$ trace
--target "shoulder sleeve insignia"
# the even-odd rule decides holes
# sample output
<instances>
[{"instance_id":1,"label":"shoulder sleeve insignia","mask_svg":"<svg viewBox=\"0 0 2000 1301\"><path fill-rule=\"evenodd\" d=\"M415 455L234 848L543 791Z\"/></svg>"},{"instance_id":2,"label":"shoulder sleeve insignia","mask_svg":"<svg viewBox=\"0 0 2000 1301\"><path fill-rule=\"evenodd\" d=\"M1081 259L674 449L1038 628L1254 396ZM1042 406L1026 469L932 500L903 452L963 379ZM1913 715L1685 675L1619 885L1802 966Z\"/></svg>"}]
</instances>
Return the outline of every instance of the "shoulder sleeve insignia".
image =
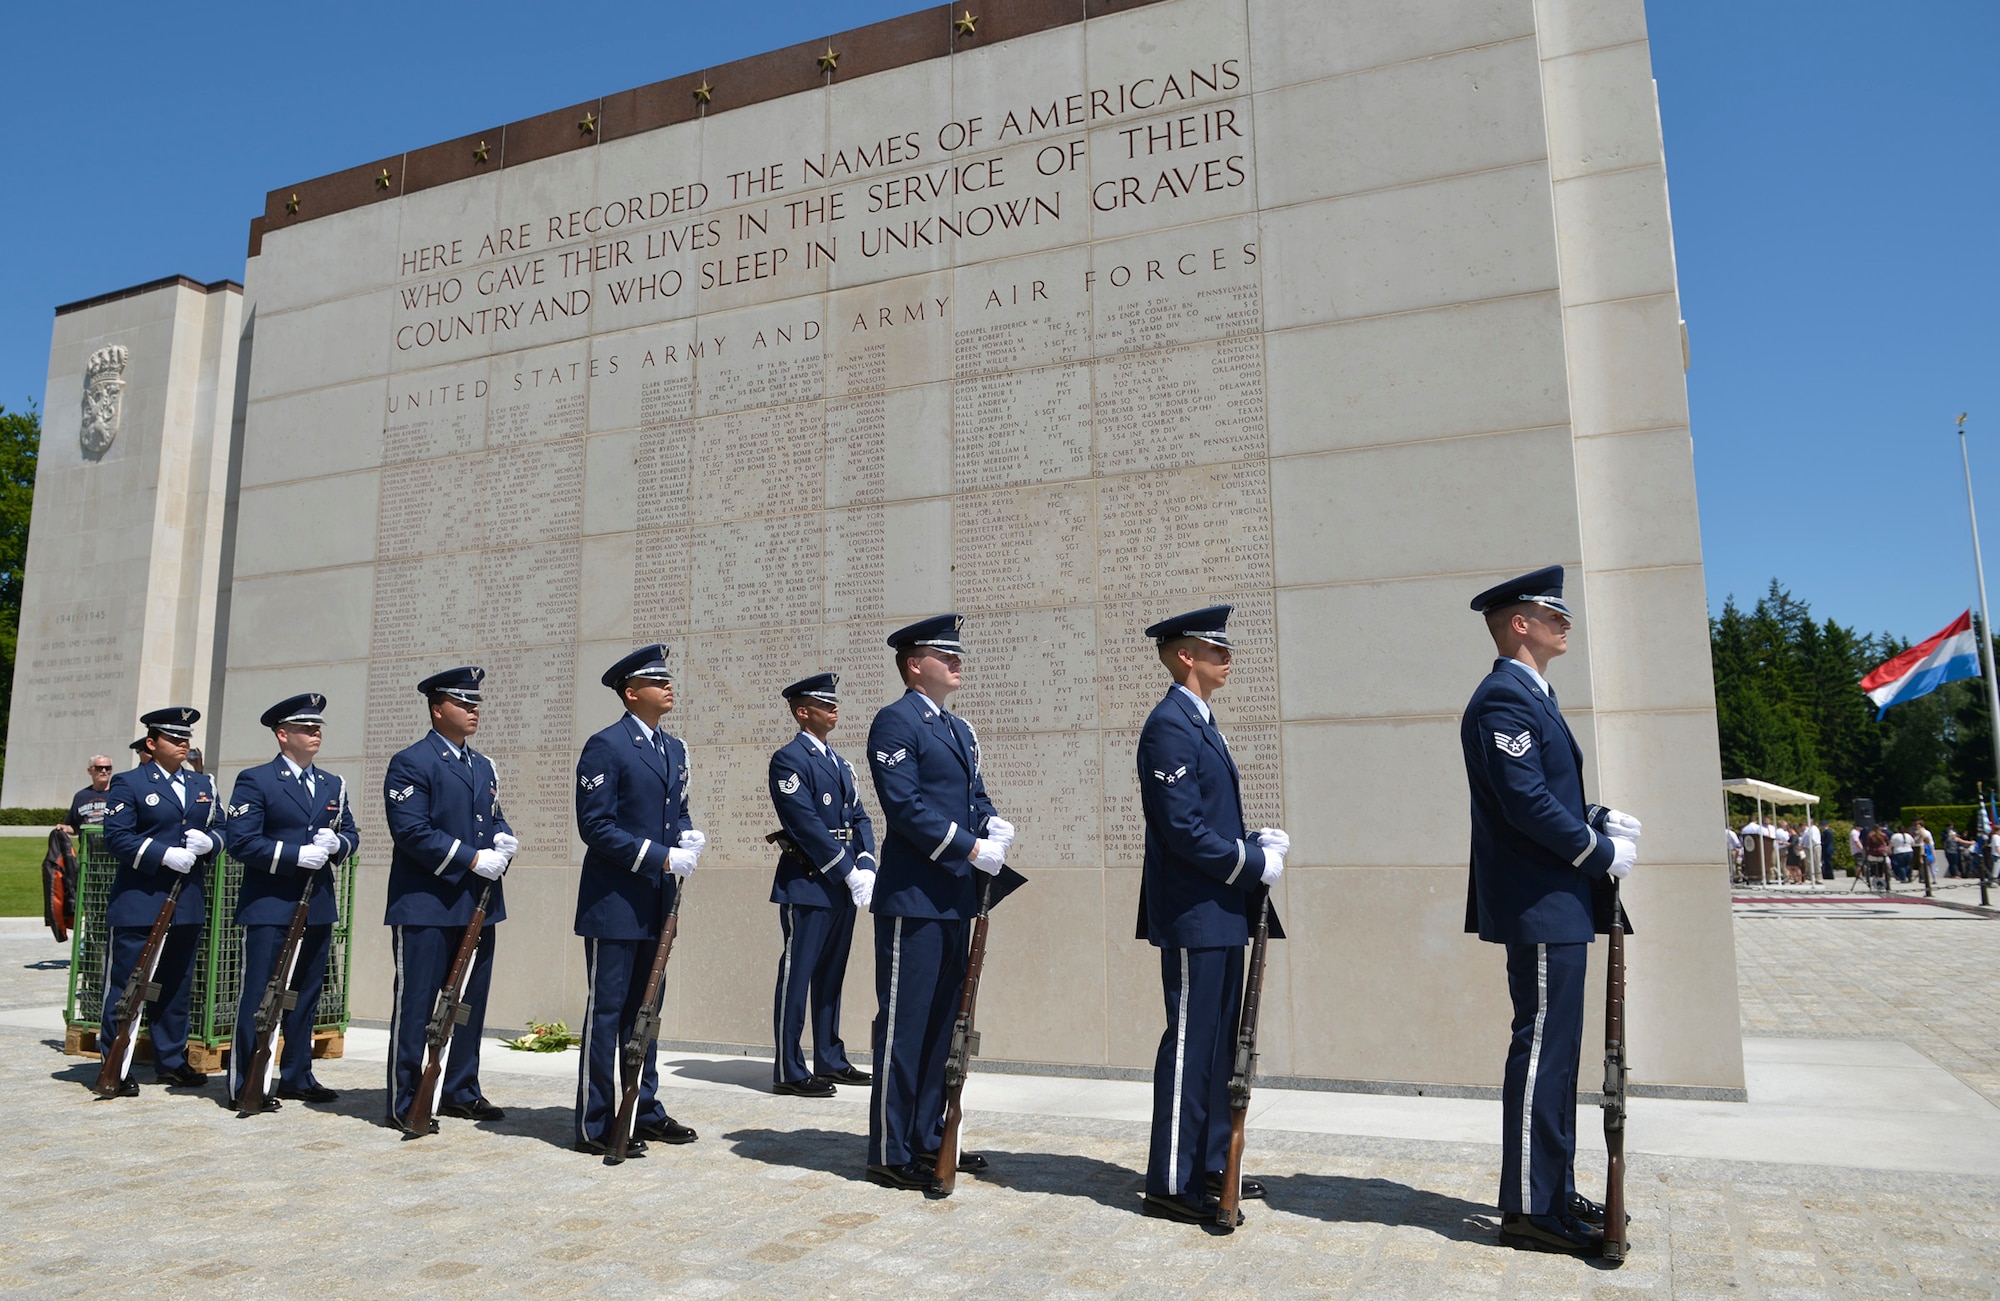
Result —
<instances>
[{"instance_id":1,"label":"shoulder sleeve insignia","mask_svg":"<svg viewBox=\"0 0 2000 1301\"><path fill-rule=\"evenodd\" d=\"M416 790L412 783L399 790L392 790L387 793L390 800L400 803L410 797Z\"/></svg>"},{"instance_id":2,"label":"shoulder sleeve insignia","mask_svg":"<svg viewBox=\"0 0 2000 1301\"><path fill-rule=\"evenodd\" d=\"M251 805L247 802L241 805L229 807L227 811L230 817L242 817L247 816L250 811Z\"/></svg>"},{"instance_id":3,"label":"shoulder sleeve insignia","mask_svg":"<svg viewBox=\"0 0 2000 1301\"><path fill-rule=\"evenodd\" d=\"M907 749L900 748L892 753L881 751L875 752L875 759L885 767L894 767L907 757Z\"/></svg>"},{"instance_id":4,"label":"shoulder sleeve insignia","mask_svg":"<svg viewBox=\"0 0 2000 1301\"><path fill-rule=\"evenodd\" d=\"M1525 756L1533 745L1533 739L1529 730L1524 730L1512 738L1500 732L1492 733L1497 748L1502 752L1517 758Z\"/></svg>"},{"instance_id":5,"label":"shoulder sleeve insignia","mask_svg":"<svg viewBox=\"0 0 2000 1301\"><path fill-rule=\"evenodd\" d=\"M1155 770L1153 776L1164 784L1171 786L1176 784L1180 778L1184 776L1188 770L1186 765L1183 765L1171 773L1160 770Z\"/></svg>"},{"instance_id":6,"label":"shoulder sleeve insignia","mask_svg":"<svg viewBox=\"0 0 2000 1301\"><path fill-rule=\"evenodd\" d=\"M779 781L778 788L780 792L788 795L797 793L801 786L801 779L796 773Z\"/></svg>"},{"instance_id":7,"label":"shoulder sleeve insignia","mask_svg":"<svg viewBox=\"0 0 2000 1301\"><path fill-rule=\"evenodd\" d=\"M606 774L599 774L594 776L580 776L579 780L580 788L586 790L593 790L602 786L606 779Z\"/></svg>"}]
</instances>

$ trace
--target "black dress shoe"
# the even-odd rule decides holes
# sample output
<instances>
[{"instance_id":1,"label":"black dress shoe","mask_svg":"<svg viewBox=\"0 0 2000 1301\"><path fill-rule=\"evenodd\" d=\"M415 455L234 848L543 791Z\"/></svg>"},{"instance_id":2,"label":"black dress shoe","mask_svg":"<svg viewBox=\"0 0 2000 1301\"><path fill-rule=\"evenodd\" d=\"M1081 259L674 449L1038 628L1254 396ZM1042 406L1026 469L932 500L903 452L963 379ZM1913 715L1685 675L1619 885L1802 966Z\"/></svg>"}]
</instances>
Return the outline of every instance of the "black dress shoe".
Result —
<instances>
[{"instance_id":1,"label":"black dress shoe","mask_svg":"<svg viewBox=\"0 0 2000 1301\"><path fill-rule=\"evenodd\" d=\"M179 1068L156 1070L156 1080L160 1085L188 1088L202 1088L208 1083L209 1075L184 1065Z\"/></svg>"},{"instance_id":2,"label":"black dress shoe","mask_svg":"<svg viewBox=\"0 0 2000 1301\"><path fill-rule=\"evenodd\" d=\"M940 1186L933 1169L915 1160L899 1166L871 1165L867 1167L867 1176L870 1181L886 1187L931 1192L937 1191Z\"/></svg>"},{"instance_id":3,"label":"black dress shoe","mask_svg":"<svg viewBox=\"0 0 2000 1301\"><path fill-rule=\"evenodd\" d=\"M577 1142L574 1146L574 1151L600 1157L608 1156L611 1152L611 1145L606 1142L585 1139ZM626 1154L627 1159L642 1158L647 1152L647 1143L635 1136L627 1143Z\"/></svg>"},{"instance_id":4,"label":"black dress shoe","mask_svg":"<svg viewBox=\"0 0 2000 1301\"><path fill-rule=\"evenodd\" d=\"M981 1154L969 1152L960 1152L957 1164L957 1172L978 1174L985 1172L989 1166L988 1160ZM920 1154L915 1158L916 1162L935 1172L938 1154L934 1152Z\"/></svg>"},{"instance_id":5,"label":"black dress shoe","mask_svg":"<svg viewBox=\"0 0 2000 1301\"><path fill-rule=\"evenodd\" d=\"M140 1086L134 1078L128 1076L121 1081L116 1091L109 1095L104 1095L110 1097L135 1097L140 1096Z\"/></svg>"},{"instance_id":6,"label":"black dress shoe","mask_svg":"<svg viewBox=\"0 0 2000 1301\"><path fill-rule=\"evenodd\" d=\"M1246 1177L1240 1179L1239 1200L1263 1199L1266 1195L1265 1187L1257 1180ZM1219 1200L1223 1189L1223 1172L1209 1172L1204 1176L1206 1193L1211 1198Z\"/></svg>"},{"instance_id":7,"label":"black dress shoe","mask_svg":"<svg viewBox=\"0 0 2000 1301\"><path fill-rule=\"evenodd\" d=\"M825 1098L837 1096L837 1090L832 1081L816 1076L809 1076L802 1080L779 1083L773 1086L774 1094L813 1098Z\"/></svg>"},{"instance_id":8,"label":"black dress shoe","mask_svg":"<svg viewBox=\"0 0 2000 1301\"><path fill-rule=\"evenodd\" d=\"M438 1108L437 1115L480 1122L505 1120L506 1111L491 1104L481 1096L468 1102L448 1104Z\"/></svg>"},{"instance_id":9,"label":"black dress shoe","mask_svg":"<svg viewBox=\"0 0 2000 1301\"><path fill-rule=\"evenodd\" d=\"M851 1065L838 1071L820 1073L820 1078L842 1084L863 1085L872 1083L872 1075Z\"/></svg>"},{"instance_id":10,"label":"black dress shoe","mask_svg":"<svg viewBox=\"0 0 2000 1301\"><path fill-rule=\"evenodd\" d=\"M1500 1236L1501 1244L1520 1250L1551 1252L1588 1257L1599 1255L1603 1245L1603 1234L1566 1214L1521 1215L1509 1222L1504 1216Z\"/></svg>"},{"instance_id":11,"label":"black dress shoe","mask_svg":"<svg viewBox=\"0 0 2000 1301\"><path fill-rule=\"evenodd\" d=\"M1568 1212L1570 1216L1588 1226L1602 1229L1606 1222L1606 1213L1604 1207L1579 1194L1572 1194L1568 1206ZM1628 1226L1631 1222L1631 1217L1628 1212L1623 1219Z\"/></svg>"},{"instance_id":12,"label":"black dress shoe","mask_svg":"<svg viewBox=\"0 0 2000 1301\"><path fill-rule=\"evenodd\" d=\"M417 1132L403 1116L391 1116L388 1122L390 1126L408 1137L417 1137ZM439 1132L438 1120L433 1116L425 1133L433 1136Z\"/></svg>"},{"instance_id":13,"label":"black dress shoe","mask_svg":"<svg viewBox=\"0 0 2000 1301\"><path fill-rule=\"evenodd\" d=\"M636 1125L632 1137L674 1145L681 1145L695 1142L698 1138L698 1132L691 1128L680 1124L670 1116L666 1116L660 1122Z\"/></svg>"},{"instance_id":14,"label":"black dress shoe","mask_svg":"<svg viewBox=\"0 0 2000 1301\"><path fill-rule=\"evenodd\" d=\"M262 1100L256 1111L263 1112L274 1112L281 1109L282 1104L279 1097L267 1094ZM244 1110L239 1097L231 1097L228 1105L240 1113Z\"/></svg>"},{"instance_id":15,"label":"black dress shoe","mask_svg":"<svg viewBox=\"0 0 2000 1301\"><path fill-rule=\"evenodd\" d=\"M1148 1217L1170 1219L1188 1223L1215 1223L1221 1209L1216 1199L1204 1196L1198 1204L1177 1196L1163 1196L1147 1193L1142 1202L1142 1214ZM1237 1212L1237 1225L1244 1223L1242 1212Z\"/></svg>"},{"instance_id":16,"label":"black dress shoe","mask_svg":"<svg viewBox=\"0 0 2000 1301\"><path fill-rule=\"evenodd\" d=\"M301 1089L283 1088L278 1090L277 1097L286 1100L296 1100L311 1103L329 1103L338 1099L339 1095L337 1091L315 1083Z\"/></svg>"}]
</instances>

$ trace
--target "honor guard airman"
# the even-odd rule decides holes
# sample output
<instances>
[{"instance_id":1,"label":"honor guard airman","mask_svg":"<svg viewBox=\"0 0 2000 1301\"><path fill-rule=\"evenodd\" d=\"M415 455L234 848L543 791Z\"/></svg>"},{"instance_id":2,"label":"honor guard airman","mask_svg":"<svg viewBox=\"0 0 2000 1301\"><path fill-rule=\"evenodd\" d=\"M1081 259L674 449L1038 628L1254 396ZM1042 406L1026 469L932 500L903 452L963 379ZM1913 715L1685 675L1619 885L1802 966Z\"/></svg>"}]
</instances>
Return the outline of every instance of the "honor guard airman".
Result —
<instances>
[{"instance_id":1,"label":"honor guard airman","mask_svg":"<svg viewBox=\"0 0 2000 1301\"><path fill-rule=\"evenodd\" d=\"M1512 1037L1504 1075L1501 1185L1502 1241L1520 1248L1592 1255L1602 1249L1604 1209L1576 1192L1574 1170L1576 1089L1579 1071L1588 944L1611 923L1607 877L1625 877L1634 866L1640 823L1624 813L1584 803L1582 757L1545 675L1552 660L1565 652L1572 617L1563 599L1564 569L1554 565L1501 583L1473 597L1470 608L1482 614L1500 657L1472 695L1461 722L1461 743L1471 797L1471 858L1465 927L1483 940L1505 945L1508 985L1513 1007Z\"/></svg>"},{"instance_id":2,"label":"honor guard airman","mask_svg":"<svg viewBox=\"0 0 2000 1301\"><path fill-rule=\"evenodd\" d=\"M243 867L234 920L243 928L241 992L232 1045L229 1086L232 1103L242 1092L257 1032L256 1015L300 901L307 901L306 923L288 983L298 1000L284 1016L276 1089L266 1089L266 1109L274 1109L281 1098L325 1104L339 1095L315 1081L312 1069L313 1026L328 959L332 929L339 916L336 888L323 877L357 851L358 838L344 779L316 767L327 697L311 692L286 699L262 713L260 723L273 731L280 752L271 762L241 771L232 790L227 831L229 850Z\"/></svg>"},{"instance_id":3,"label":"honor guard airman","mask_svg":"<svg viewBox=\"0 0 2000 1301\"><path fill-rule=\"evenodd\" d=\"M176 706L142 714L144 763L114 777L106 795L105 846L118 862L109 897L107 919L110 935L99 1042L107 1045L117 1037L116 1005L177 876L185 879L152 980L160 992L145 1004L159 1084L201 1088L208 1076L188 1065L186 1047L194 966L206 910L206 892L221 844L226 816L209 778L184 767L199 710ZM119 1093L136 1097L138 1084L126 1075Z\"/></svg>"},{"instance_id":4,"label":"honor guard airman","mask_svg":"<svg viewBox=\"0 0 2000 1301\"><path fill-rule=\"evenodd\" d=\"M666 645L653 644L630 653L605 671L600 681L617 694L625 713L586 742L578 760L575 804L578 833L585 845L575 916L575 933L584 939L588 987L572 1143L578 1151L603 1157L611 1147L620 1104L620 1054L640 1012L664 922L706 844L706 834L694 828L688 804L690 773L686 744L663 729L665 716L675 705ZM676 1122L657 1099L656 1041L648 1046L628 1155L643 1154L647 1140L679 1145L697 1140L697 1132Z\"/></svg>"},{"instance_id":5,"label":"honor guard airman","mask_svg":"<svg viewBox=\"0 0 2000 1301\"><path fill-rule=\"evenodd\" d=\"M911 624L888 637L907 692L875 715L868 738L869 766L884 820L879 877L872 899L878 1012L873 1024L874 1076L869 1125L868 1178L885 1186L931 1191L944 1121L944 1069L968 960L968 921L978 910L977 876L1001 874L1015 828L997 815L981 777L977 736L969 724L945 710L944 702L961 683L963 618L951 613ZM982 1171L986 1158L967 1152L958 1163L959 1170Z\"/></svg>"},{"instance_id":6,"label":"honor guard airman","mask_svg":"<svg viewBox=\"0 0 2000 1301\"><path fill-rule=\"evenodd\" d=\"M480 1041L492 969L496 924L506 917L501 879L519 846L501 809L495 765L468 744L479 725L483 669L463 666L420 681L416 690L427 700L431 731L391 759L385 776L384 809L393 846L385 921L392 929L395 973L387 1099L389 1124L409 1132L405 1118L424 1067L427 1022L483 889L491 883L491 898L465 993L470 1018L456 1028L442 1081L438 1115L481 1121L502 1120L504 1112L484 1099L479 1082Z\"/></svg>"},{"instance_id":7,"label":"honor guard airman","mask_svg":"<svg viewBox=\"0 0 2000 1301\"><path fill-rule=\"evenodd\" d=\"M782 694L800 731L771 757L767 784L782 829L771 838L781 849L770 899L778 906L783 944L774 997L774 1092L807 1097L834 1097L837 1083L867 1084L873 1077L850 1064L839 1031L841 995L858 910L870 905L877 865L872 824L861 803L854 770L826 741L839 719L838 674L820 673L787 686ZM809 1006L812 1019L815 1071L807 1072L801 1041Z\"/></svg>"},{"instance_id":8,"label":"honor guard airman","mask_svg":"<svg viewBox=\"0 0 2000 1301\"><path fill-rule=\"evenodd\" d=\"M1221 604L1162 621L1144 630L1174 682L1150 714L1139 737L1137 768L1145 826L1143 875L1136 936L1159 949L1167 1021L1156 1059L1152 1129L1142 1211L1150 1216L1213 1224L1219 1212L1230 1134L1228 1085L1244 987L1244 958L1254 915L1283 872L1290 839L1280 828L1246 831L1237 766L1209 703L1228 680L1233 656L1226 625L1233 607ZM1240 1196L1263 1197L1260 1183L1245 1178ZM1274 909L1269 918L1271 938L1284 937Z\"/></svg>"}]
</instances>

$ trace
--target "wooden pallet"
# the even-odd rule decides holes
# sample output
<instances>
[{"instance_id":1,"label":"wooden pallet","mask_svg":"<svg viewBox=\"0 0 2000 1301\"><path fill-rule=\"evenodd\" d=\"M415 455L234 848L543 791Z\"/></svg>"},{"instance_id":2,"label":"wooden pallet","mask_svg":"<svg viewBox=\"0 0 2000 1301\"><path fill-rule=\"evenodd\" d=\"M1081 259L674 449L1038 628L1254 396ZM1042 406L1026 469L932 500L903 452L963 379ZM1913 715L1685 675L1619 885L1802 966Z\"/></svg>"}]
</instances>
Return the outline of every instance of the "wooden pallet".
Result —
<instances>
[{"instance_id":1,"label":"wooden pallet","mask_svg":"<svg viewBox=\"0 0 2000 1301\"><path fill-rule=\"evenodd\" d=\"M188 1046L188 1062L193 1069L207 1073L218 1073L226 1067L230 1042L226 1040L216 1044L190 1042ZM65 1034L64 1053L71 1056L101 1057L95 1028L70 1025ZM338 1059L344 1057L344 1033L336 1030L322 1030L314 1032L312 1056L317 1059ZM150 1035L141 1035L134 1055L136 1060L151 1061Z\"/></svg>"}]
</instances>

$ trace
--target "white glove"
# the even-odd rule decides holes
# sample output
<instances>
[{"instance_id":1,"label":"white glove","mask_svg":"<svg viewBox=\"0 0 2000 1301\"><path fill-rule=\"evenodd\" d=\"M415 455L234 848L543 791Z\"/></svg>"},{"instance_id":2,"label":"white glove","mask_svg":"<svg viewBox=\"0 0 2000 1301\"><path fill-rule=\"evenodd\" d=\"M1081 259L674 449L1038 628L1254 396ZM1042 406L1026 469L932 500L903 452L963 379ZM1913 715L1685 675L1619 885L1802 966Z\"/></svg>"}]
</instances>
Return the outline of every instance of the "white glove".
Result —
<instances>
[{"instance_id":1,"label":"white glove","mask_svg":"<svg viewBox=\"0 0 2000 1301\"><path fill-rule=\"evenodd\" d=\"M325 852L328 858L339 850L341 843L336 833L327 828L320 828L315 831L312 842L316 847Z\"/></svg>"},{"instance_id":2,"label":"white glove","mask_svg":"<svg viewBox=\"0 0 2000 1301\"><path fill-rule=\"evenodd\" d=\"M1614 857L1607 873L1614 878L1621 879L1629 876L1636 861L1636 845L1634 841L1618 837L1613 837Z\"/></svg>"},{"instance_id":3,"label":"white glove","mask_svg":"<svg viewBox=\"0 0 2000 1301\"><path fill-rule=\"evenodd\" d=\"M510 862L517 855L520 845L519 840L511 834L504 832L496 832L493 836L492 848Z\"/></svg>"},{"instance_id":4,"label":"white glove","mask_svg":"<svg viewBox=\"0 0 2000 1301\"><path fill-rule=\"evenodd\" d=\"M498 880L507 869L508 859L502 854L494 850L477 850L471 870L476 874L489 880Z\"/></svg>"},{"instance_id":5,"label":"white glove","mask_svg":"<svg viewBox=\"0 0 2000 1301\"><path fill-rule=\"evenodd\" d=\"M330 856L329 852L315 843L303 844L298 851L299 866L307 870L317 870L323 868L329 860Z\"/></svg>"},{"instance_id":6,"label":"white glove","mask_svg":"<svg viewBox=\"0 0 2000 1301\"><path fill-rule=\"evenodd\" d=\"M988 819L987 832L988 837L997 842L1004 848L1010 847L1016 836L1016 828L1009 822L997 816Z\"/></svg>"},{"instance_id":7,"label":"white glove","mask_svg":"<svg viewBox=\"0 0 2000 1301\"><path fill-rule=\"evenodd\" d=\"M704 852L707 841L706 834L699 830L690 829L681 833L678 844L679 848L690 851L698 858Z\"/></svg>"},{"instance_id":8,"label":"white glove","mask_svg":"<svg viewBox=\"0 0 2000 1301\"><path fill-rule=\"evenodd\" d=\"M1606 824L1606 832L1613 837L1637 842L1641 834L1641 824L1639 820L1626 813L1613 809L1607 811Z\"/></svg>"},{"instance_id":9,"label":"white glove","mask_svg":"<svg viewBox=\"0 0 2000 1301\"><path fill-rule=\"evenodd\" d=\"M874 872L856 868L848 873L846 883L853 901L858 908L866 908L871 904L876 877Z\"/></svg>"},{"instance_id":10,"label":"white glove","mask_svg":"<svg viewBox=\"0 0 2000 1301\"><path fill-rule=\"evenodd\" d=\"M979 839L976 843L973 858L973 864L978 871L997 876L1003 867L1006 846L991 839Z\"/></svg>"},{"instance_id":11,"label":"white glove","mask_svg":"<svg viewBox=\"0 0 2000 1301\"><path fill-rule=\"evenodd\" d=\"M169 869L177 873L185 874L191 871L197 861L197 855L189 849L176 847L163 850L163 864Z\"/></svg>"},{"instance_id":12,"label":"white glove","mask_svg":"<svg viewBox=\"0 0 2000 1301\"><path fill-rule=\"evenodd\" d=\"M185 831L184 847L198 857L208 854L215 848L215 841L204 830L190 828Z\"/></svg>"},{"instance_id":13,"label":"white glove","mask_svg":"<svg viewBox=\"0 0 2000 1301\"><path fill-rule=\"evenodd\" d=\"M1259 832L1259 841L1264 850L1265 862L1260 879L1266 887L1274 886L1282 876L1285 869L1285 859L1290 849L1288 838L1277 841L1264 842L1264 836L1271 835L1284 838L1286 833L1273 829L1266 829Z\"/></svg>"},{"instance_id":14,"label":"white glove","mask_svg":"<svg viewBox=\"0 0 2000 1301\"><path fill-rule=\"evenodd\" d=\"M699 856L697 850L675 847L669 849L668 860L669 870L676 876L684 879L690 876L696 867Z\"/></svg>"}]
</instances>

